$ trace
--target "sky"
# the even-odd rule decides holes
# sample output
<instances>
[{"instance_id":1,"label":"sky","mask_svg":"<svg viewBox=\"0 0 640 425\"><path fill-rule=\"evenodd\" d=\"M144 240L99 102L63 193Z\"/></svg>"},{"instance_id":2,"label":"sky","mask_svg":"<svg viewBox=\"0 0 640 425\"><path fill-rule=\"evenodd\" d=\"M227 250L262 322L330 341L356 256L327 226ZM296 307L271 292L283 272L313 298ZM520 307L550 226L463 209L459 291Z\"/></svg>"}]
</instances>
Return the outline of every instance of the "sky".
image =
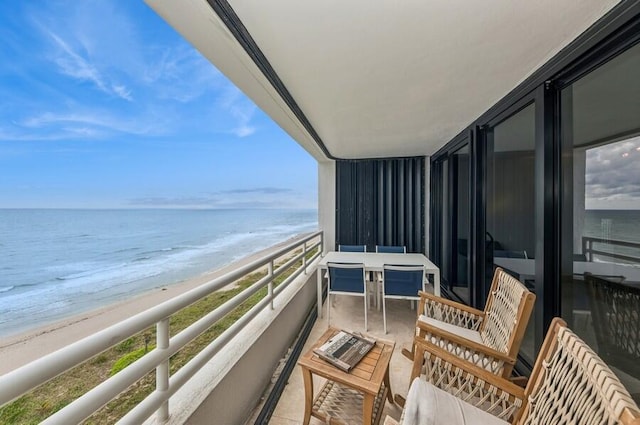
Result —
<instances>
[{"instance_id":1,"label":"sky","mask_svg":"<svg viewBox=\"0 0 640 425\"><path fill-rule=\"evenodd\" d=\"M590 209L640 209L640 136L586 150L585 177L585 208Z\"/></svg>"},{"instance_id":2,"label":"sky","mask_svg":"<svg viewBox=\"0 0 640 425\"><path fill-rule=\"evenodd\" d=\"M221 208L258 207L317 208L317 162L141 0L26 1L0 1L0 208Z\"/></svg>"}]
</instances>

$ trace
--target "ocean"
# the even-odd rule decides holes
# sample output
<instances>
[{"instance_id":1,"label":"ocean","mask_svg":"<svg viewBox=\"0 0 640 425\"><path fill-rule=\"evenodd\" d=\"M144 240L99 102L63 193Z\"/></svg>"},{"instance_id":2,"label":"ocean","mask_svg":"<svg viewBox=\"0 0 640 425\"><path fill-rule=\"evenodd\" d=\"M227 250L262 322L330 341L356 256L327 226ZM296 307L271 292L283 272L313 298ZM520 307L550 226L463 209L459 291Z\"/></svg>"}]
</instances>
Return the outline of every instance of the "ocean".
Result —
<instances>
[{"instance_id":1,"label":"ocean","mask_svg":"<svg viewBox=\"0 0 640 425\"><path fill-rule=\"evenodd\" d=\"M583 236L637 243L636 247L629 247L606 243L594 243L594 249L640 258L640 210L585 210L585 218ZM596 255L593 261L602 261L629 264L640 266L637 262L618 259L614 259L608 256L602 256Z\"/></svg>"},{"instance_id":2,"label":"ocean","mask_svg":"<svg viewBox=\"0 0 640 425\"><path fill-rule=\"evenodd\" d=\"M0 336L7 336L113 303L155 288L166 286L223 266L299 234L315 231L318 227L316 210L177 210L156 209L122 210L22 209L0 209Z\"/></svg>"}]
</instances>

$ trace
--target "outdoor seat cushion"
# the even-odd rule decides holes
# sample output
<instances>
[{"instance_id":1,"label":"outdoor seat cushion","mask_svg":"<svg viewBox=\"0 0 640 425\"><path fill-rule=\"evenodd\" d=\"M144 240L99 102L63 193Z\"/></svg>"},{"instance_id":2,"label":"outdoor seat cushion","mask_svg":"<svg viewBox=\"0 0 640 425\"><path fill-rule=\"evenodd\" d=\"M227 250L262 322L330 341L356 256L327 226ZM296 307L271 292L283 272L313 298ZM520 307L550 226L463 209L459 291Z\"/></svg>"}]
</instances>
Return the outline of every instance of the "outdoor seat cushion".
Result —
<instances>
[{"instance_id":1,"label":"outdoor seat cushion","mask_svg":"<svg viewBox=\"0 0 640 425\"><path fill-rule=\"evenodd\" d=\"M407 396L401 425L505 425L510 424L472 405L465 402L417 377L412 383Z\"/></svg>"},{"instance_id":2,"label":"outdoor seat cushion","mask_svg":"<svg viewBox=\"0 0 640 425\"><path fill-rule=\"evenodd\" d=\"M484 345L480 333L477 331L457 326L432 318L425 315L420 315L418 320L424 323L428 324L432 326L456 335L460 336L464 338L478 343Z\"/></svg>"}]
</instances>

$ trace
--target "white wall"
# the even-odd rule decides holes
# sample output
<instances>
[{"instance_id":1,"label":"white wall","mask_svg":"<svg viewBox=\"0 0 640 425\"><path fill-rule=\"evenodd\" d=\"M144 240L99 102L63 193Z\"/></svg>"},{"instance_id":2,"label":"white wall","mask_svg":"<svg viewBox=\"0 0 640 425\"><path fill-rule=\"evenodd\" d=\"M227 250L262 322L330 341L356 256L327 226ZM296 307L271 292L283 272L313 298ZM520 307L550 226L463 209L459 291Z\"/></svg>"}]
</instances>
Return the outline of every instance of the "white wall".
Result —
<instances>
[{"instance_id":1,"label":"white wall","mask_svg":"<svg viewBox=\"0 0 640 425\"><path fill-rule=\"evenodd\" d=\"M318 213L319 229L324 232L324 252L333 251L335 245L336 213L336 165L335 161L325 161L323 162L318 162Z\"/></svg>"}]
</instances>

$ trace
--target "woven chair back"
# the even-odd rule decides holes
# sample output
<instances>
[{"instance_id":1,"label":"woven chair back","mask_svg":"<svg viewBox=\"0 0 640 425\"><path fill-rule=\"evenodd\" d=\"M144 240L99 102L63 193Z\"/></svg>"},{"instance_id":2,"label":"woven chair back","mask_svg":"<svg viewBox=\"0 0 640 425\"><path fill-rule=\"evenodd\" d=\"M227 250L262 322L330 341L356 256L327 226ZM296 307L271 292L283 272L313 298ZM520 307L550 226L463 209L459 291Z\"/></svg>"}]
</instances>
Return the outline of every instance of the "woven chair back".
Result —
<instances>
[{"instance_id":1,"label":"woven chair back","mask_svg":"<svg viewBox=\"0 0 640 425\"><path fill-rule=\"evenodd\" d=\"M637 406L625 388L611 370L597 354L568 328L564 322L558 319L554 319L533 371L525 393L528 399L523 415L517 423L521 425L546 424L558 423L587 425L606 424L633 424L640 423Z\"/></svg>"},{"instance_id":2,"label":"woven chair back","mask_svg":"<svg viewBox=\"0 0 640 425\"><path fill-rule=\"evenodd\" d=\"M632 376L638 376L640 372L640 288L627 285L592 275L586 274L584 278L587 286L598 350L598 354L609 364L623 371Z\"/></svg>"},{"instance_id":3,"label":"woven chair back","mask_svg":"<svg viewBox=\"0 0 640 425\"><path fill-rule=\"evenodd\" d=\"M485 345L504 353L510 353L513 348L518 349L531 313L535 296L518 280L498 267L495 272L485 310L485 318L479 330L482 339Z\"/></svg>"}]
</instances>

